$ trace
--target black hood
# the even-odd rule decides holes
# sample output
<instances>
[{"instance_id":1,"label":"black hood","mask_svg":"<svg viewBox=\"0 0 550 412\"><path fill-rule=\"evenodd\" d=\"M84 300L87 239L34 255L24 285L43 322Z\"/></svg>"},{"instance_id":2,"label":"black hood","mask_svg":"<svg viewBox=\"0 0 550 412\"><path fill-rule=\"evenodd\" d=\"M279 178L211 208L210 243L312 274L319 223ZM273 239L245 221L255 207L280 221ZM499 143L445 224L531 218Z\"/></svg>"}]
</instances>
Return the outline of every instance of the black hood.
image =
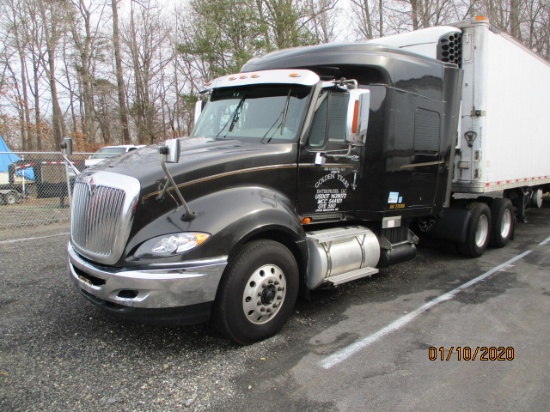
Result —
<instances>
[{"instance_id":1,"label":"black hood","mask_svg":"<svg viewBox=\"0 0 550 412\"><path fill-rule=\"evenodd\" d=\"M207 178L223 177L229 172L236 174L244 170L260 167L268 167L274 165L288 165L296 162L295 152L292 148L293 144L267 144L243 142L235 140L218 140L210 138L196 137L192 138L181 139L181 154L179 162L167 164L168 169L178 185L195 181L201 181ZM152 145L105 161L93 167L86 169L85 175L100 170L127 175L136 178L140 181L142 189L142 195L158 190L159 182L165 180L165 175L161 166L161 156L159 152L160 145Z\"/></svg>"}]
</instances>

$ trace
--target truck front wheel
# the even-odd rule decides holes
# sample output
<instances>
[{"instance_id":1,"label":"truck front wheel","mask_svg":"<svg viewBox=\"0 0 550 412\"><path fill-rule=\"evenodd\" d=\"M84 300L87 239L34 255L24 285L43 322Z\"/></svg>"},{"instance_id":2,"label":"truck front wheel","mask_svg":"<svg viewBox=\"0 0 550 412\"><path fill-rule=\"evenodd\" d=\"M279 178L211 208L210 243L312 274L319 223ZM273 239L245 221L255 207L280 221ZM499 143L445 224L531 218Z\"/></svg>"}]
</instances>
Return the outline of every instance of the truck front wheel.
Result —
<instances>
[{"instance_id":1,"label":"truck front wheel","mask_svg":"<svg viewBox=\"0 0 550 412\"><path fill-rule=\"evenodd\" d=\"M471 211L471 216L467 224L466 233L466 238L465 242L457 243L458 251L463 255L469 257L478 257L482 255L487 248L489 242L491 230L491 213L489 208L485 203L479 202L474 202L467 205L467 208Z\"/></svg>"},{"instance_id":2,"label":"truck front wheel","mask_svg":"<svg viewBox=\"0 0 550 412\"><path fill-rule=\"evenodd\" d=\"M213 323L221 333L238 344L245 345L273 336L280 330L291 315L298 295L299 279L297 263L292 253L284 246L277 242L269 240L260 240L251 242L238 251L229 264L220 284L213 310Z\"/></svg>"}]
</instances>

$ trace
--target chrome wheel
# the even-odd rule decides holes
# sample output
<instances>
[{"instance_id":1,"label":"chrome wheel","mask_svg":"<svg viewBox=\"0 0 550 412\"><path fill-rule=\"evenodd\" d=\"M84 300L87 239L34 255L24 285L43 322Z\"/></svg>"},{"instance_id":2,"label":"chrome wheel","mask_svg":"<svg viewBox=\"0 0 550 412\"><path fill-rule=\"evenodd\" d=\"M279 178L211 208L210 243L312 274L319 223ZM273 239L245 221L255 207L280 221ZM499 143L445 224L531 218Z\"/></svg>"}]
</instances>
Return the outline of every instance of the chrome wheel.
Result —
<instances>
[{"instance_id":1,"label":"chrome wheel","mask_svg":"<svg viewBox=\"0 0 550 412\"><path fill-rule=\"evenodd\" d=\"M258 325L264 324L276 316L284 302L286 294L286 278L282 270L277 266L273 264L266 264L253 272L248 281L244 290L242 302L242 307L246 317L252 323Z\"/></svg>"},{"instance_id":2,"label":"chrome wheel","mask_svg":"<svg viewBox=\"0 0 550 412\"><path fill-rule=\"evenodd\" d=\"M481 247L486 244L489 234L489 220L487 215L481 215L478 220L476 229L475 238L475 242L478 247Z\"/></svg>"},{"instance_id":3,"label":"chrome wheel","mask_svg":"<svg viewBox=\"0 0 550 412\"><path fill-rule=\"evenodd\" d=\"M502 216L500 228L500 234L501 238L508 238L511 232L513 224L513 219L512 212L510 209L506 209L503 214Z\"/></svg>"}]
</instances>

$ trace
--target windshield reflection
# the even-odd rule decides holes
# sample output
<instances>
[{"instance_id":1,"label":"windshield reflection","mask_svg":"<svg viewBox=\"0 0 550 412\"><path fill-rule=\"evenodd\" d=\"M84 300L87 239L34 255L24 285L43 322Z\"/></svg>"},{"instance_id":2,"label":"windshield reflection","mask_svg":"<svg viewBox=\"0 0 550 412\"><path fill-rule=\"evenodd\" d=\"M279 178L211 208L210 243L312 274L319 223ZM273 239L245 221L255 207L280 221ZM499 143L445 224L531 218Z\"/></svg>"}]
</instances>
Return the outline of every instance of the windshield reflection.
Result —
<instances>
[{"instance_id":1,"label":"windshield reflection","mask_svg":"<svg viewBox=\"0 0 550 412\"><path fill-rule=\"evenodd\" d=\"M293 141L297 139L311 90L311 87L296 85L279 85L256 85L252 87L224 88L214 90L191 135L218 138L227 138L257 141L267 143L271 141Z\"/></svg>"}]
</instances>

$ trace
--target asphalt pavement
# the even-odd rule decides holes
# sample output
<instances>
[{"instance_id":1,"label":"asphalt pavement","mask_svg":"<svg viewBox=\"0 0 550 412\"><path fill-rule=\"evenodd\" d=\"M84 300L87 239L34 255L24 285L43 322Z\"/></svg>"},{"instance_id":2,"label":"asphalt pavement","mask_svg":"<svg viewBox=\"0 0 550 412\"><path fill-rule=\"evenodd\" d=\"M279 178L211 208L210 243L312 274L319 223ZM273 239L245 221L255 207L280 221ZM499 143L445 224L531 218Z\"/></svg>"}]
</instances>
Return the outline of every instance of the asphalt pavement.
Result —
<instances>
[{"instance_id":1,"label":"asphalt pavement","mask_svg":"<svg viewBox=\"0 0 550 412\"><path fill-rule=\"evenodd\" d=\"M62 224L19 233L3 234L0 241L0 411L301 411L465 411L546 411L550 402L550 322L550 203L542 208L528 211L528 223L517 225L515 239L504 249L491 249L479 259L465 259L453 253L449 245L423 238L416 260L382 270L379 274L334 289L314 291L311 302L299 301L293 317L281 332L271 339L246 347L235 346L216 333L208 324L189 327L165 328L120 321L81 299L67 275L66 250L69 228Z\"/></svg>"}]
</instances>

